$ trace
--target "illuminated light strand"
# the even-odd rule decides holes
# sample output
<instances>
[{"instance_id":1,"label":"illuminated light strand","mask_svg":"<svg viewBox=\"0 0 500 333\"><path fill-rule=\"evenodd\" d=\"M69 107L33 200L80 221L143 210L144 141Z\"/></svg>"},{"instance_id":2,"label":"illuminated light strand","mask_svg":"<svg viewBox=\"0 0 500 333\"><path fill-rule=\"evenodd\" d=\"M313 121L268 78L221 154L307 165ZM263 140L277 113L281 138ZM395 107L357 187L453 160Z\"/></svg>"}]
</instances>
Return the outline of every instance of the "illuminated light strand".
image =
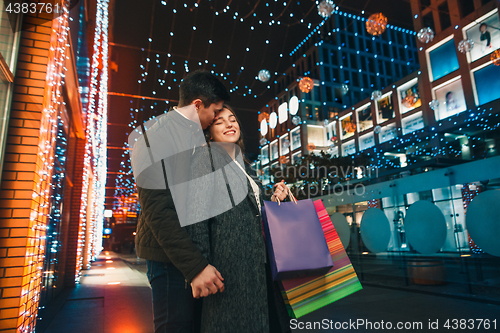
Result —
<instances>
[{"instance_id":1,"label":"illuminated light strand","mask_svg":"<svg viewBox=\"0 0 500 333\"><path fill-rule=\"evenodd\" d=\"M359 21L365 22L367 19L363 17L348 13L347 12L339 11L337 6L337 8L334 12L330 17L326 18L314 28L312 32L307 36L296 46L294 50L289 53L290 57L295 53L300 50L300 48L304 45L306 41L314 35L314 33L319 32L320 27L324 25L327 20L335 15L343 16L349 18L356 19ZM412 35L416 35L417 33L408 29L406 29L389 24L386 29L389 29Z\"/></svg>"},{"instance_id":2,"label":"illuminated light strand","mask_svg":"<svg viewBox=\"0 0 500 333\"><path fill-rule=\"evenodd\" d=\"M17 331L22 332L34 332L39 303L46 244L46 231L50 222L50 205L52 189L53 167L56 154L57 129L58 125L58 109L62 99L61 91L64 78L68 31L69 9L69 1L63 1L61 5L61 12L57 18L53 19L46 78L47 84L44 91L44 97L39 136L39 141L35 174L41 178L33 184L32 202L30 216L28 240L24 264L28 271L25 275L29 280L21 287L21 300Z\"/></svg>"},{"instance_id":3,"label":"illuminated light strand","mask_svg":"<svg viewBox=\"0 0 500 333\"><path fill-rule=\"evenodd\" d=\"M84 160L82 195L82 202L80 208L80 226L78 236L78 242L76 263L75 280L78 282L85 261L87 269L102 249L102 229L104 206L104 196L106 177L107 109L107 97L108 77L107 73L108 51L108 0L98 0L97 5L96 20L91 71L88 112L86 122L86 138ZM91 186L91 195L88 194Z\"/></svg>"}]
</instances>

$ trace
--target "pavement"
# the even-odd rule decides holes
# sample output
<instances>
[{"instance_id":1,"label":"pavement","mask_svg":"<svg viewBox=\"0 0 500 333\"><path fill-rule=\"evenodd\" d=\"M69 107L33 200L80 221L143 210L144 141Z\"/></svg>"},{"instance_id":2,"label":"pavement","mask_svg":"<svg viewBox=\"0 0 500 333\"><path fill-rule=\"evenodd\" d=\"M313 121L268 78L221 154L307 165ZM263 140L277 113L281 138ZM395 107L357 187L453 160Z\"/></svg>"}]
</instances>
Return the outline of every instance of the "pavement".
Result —
<instances>
[{"instance_id":1,"label":"pavement","mask_svg":"<svg viewBox=\"0 0 500 333\"><path fill-rule=\"evenodd\" d=\"M145 273L130 267L130 263L122 259L112 252L103 252L88 270L84 270L80 282L76 288L67 290L56 297L44 312L45 314L37 325L35 333L154 333L152 311L151 290ZM141 262L145 268L145 261Z\"/></svg>"},{"instance_id":2,"label":"pavement","mask_svg":"<svg viewBox=\"0 0 500 333\"><path fill-rule=\"evenodd\" d=\"M490 300L443 294L379 285L363 281L363 290L291 322L292 332L433 332L461 331L466 332L493 332L500 331L500 300ZM45 315L37 326L36 333L153 333L153 325L150 288L147 280L145 261L137 258L134 254L119 254L111 252L103 252L88 270L84 271L79 285L60 294L45 311Z\"/></svg>"}]
</instances>

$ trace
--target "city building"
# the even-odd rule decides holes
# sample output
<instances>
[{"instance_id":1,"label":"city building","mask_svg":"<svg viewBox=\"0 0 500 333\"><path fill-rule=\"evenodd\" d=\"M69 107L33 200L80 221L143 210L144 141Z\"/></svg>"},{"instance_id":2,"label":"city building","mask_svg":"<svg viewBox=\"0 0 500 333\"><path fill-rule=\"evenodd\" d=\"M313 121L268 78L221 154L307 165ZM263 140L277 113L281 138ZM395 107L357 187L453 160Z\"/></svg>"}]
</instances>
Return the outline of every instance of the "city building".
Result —
<instances>
[{"instance_id":1,"label":"city building","mask_svg":"<svg viewBox=\"0 0 500 333\"><path fill-rule=\"evenodd\" d=\"M0 85L0 145L1 186L0 193L0 330L6 332L34 332L37 320L44 315L43 310L65 287L74 287L101 249L106 156L107 24L108 0L74 2L60 1L22 8L11 2L1 2Z\"/></svg>"},{"instance_id":2,"label":"city building","mask_svg":"<svg viewBox=\"0 0 500 333\"><path fill-rule=\"evenodd\" d=\"M495 1L439 0L427 1L411 0L415 31L419 32L413 45L417 46L420 69L392 82L387 82L382 90L365 86L371 96L329 114L325 120L308 112L309 99L299 92L296 81L290 88L287 97L283 94L277 96L278 116L273 115L274 109L266 106L259 115L266 144L262 145L260 159L253 164L261 171L264 183L274 183L273 170L282 170L281 176L311 154L327 153L333 164L350 159L353 166L341 181L334 181L337 172L317 180L315 192L307 196L322 200L331 214L341 213L340 222L349 226L345 240L353 259L358 254L404 254L413 258L433 256L445 261L453 258L464 267L476 266L476 272L463 267L462 275L452 274L438 279L460 283L477 286L486 281L479 260L491 260L500 253L494 245L498 213L488 213L489 206L481 199L474 203L481 211L474 209L467 215L469 206L475 197L487 191L483 197L498 195L500 179L498 147L500 136L500 30L499 3ZM296 176L292 189L300 191L311 187ZM319 97L317 107L328 105L325 94L313 94ZM276 123L299 114L294 126L288 120L281 125ZM320 74L325 60L315 68ZM371 208L384 213L377 216ZM317 88L328 85L318 82Z\"/></svg>"},{"instance_id":3,"label":"city building","mask_svg":"<svg viewBox=\"0 0 500 333\"><path fill-rule=\"evenodd\" d=\"M363 17L336 10L332 16L326 19L290 53L293 63L280 79L275 81L277 97L260 110L261 136L267 138L270 143L261 145L262 156L270 154L270 164L275 167L280 156L290 155L287 150L291 151L292 160L302 156L306 145L302 146L299 142L306 142L322 132L322 121L326 119L335 119L341 111L370 96L372 91L382 89L419 68L415 32L403 28L390 25L385 33L376 37L367 32L365 26L367 20ZM314 82L310 92L301 92L298 82L302 77L309 77ZM294 115L310 124L300 126L304 128L301 132L293 122ZM298 105L296 112L282 112L288 103ZM293 137L288 148L283 147L283 143L288 141L288 136ZM267 175L268 170L264 159L262 164ZM327 140L333 135L330 129ZM319 148L324 145L316 142ZM278 144L281 148L278 154Z\"/></svg>"}]
</instances>

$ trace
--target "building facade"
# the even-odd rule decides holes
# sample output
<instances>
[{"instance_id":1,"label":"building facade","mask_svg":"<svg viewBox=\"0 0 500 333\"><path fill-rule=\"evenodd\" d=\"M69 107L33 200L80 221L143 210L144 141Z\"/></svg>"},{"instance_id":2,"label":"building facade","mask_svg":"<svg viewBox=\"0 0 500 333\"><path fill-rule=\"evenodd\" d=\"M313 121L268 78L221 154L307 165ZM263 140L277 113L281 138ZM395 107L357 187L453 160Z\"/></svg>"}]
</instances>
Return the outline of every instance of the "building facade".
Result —
<instances>
[{"instance_id":1,"label":"building facade","mask_svg":"<svg viewBox=\"0 0 500 333\"><path fill-rule=\"evenodd\" d=\"M107 30L107 13L108 1L82 2L57 1L51 5L39 3L37 10L22 10L2 1L1 22L3 42L1 47L2 69L1 104L2 120L1 149L0 230L0 331L5 332L34 332L37 319L43 315L43 309L64 287L74 287L78 281L82 270L88 268L100 250L102 238L103 187L105 176L105 153L106 141L102 139L102 128L106 126ZM81 97L86 88L91 92L87 99ZM95 39L101 42L96 47Z\"/></svg>"},{"instance_id":2,"label":"building facade","mask_svg":"<svg viewBox=\"0 0 500 333\"><path fill-rule=\"evenodd\" d=\"M484 297L499 287L494 283L484 288L485 281L497 274L499 250L494 235L499 226L497 209L485 204L485 198L498 196L500 183L498 147L500 136L500 4L496 1L437 0L428 1L411 0L415 31L431 27L419 37L413 36L417 47L420 69L390 83L369 97L328 116L327 121L319 121L307 114L301 114L307 107L307 99L291 88L293 101L282 109L279 118L293 117L296 108L300 117L295 125L278 126L273 130L261 126L269 145L261 146L261 157L254 165L260 169L265 183L282 180L271 170L281 170L280 175L286 175L313 154L326 153L334 168L316 180L315 191L307 196L324 202L339 230L348 230L343 241L353 260L358 260L357 269L370 276L369 265L389 274L388 280L406 287L410 280L416 281L408 261L416 265L423 259L438 259L438 264L445 262L448 275L433 274L437 281L468 285L469 293L481 292ZM395 270L391 263L386 265L367 260L381 255L393 259L396 253L404 270ZM299 175L287 178L292 181L292 189L298 191L311 188ZM346 159L353 162L343 177L336 177L339 171L334 164L345 165ZM318 106L327 102L320 93ZM276 120L270 114L269 122ZM322 73L321 63L317 70Z\"/></svg>"},{"instance_id":3,"label":"building facade","mask_svg":"<svg viewBox=\"0 0 500 333\"><path fill-rule=\"evenodd\" d=\"M319 135L324 120L337 119L341 111L370 96L373 90L383 89L390 83L398 80L419 68L415 32L390 25L384 35L375 37L366 32L366 19L361 17L337 10L330 18L326 19L289 54L294 62L281 78L275 81L277 97L262 108L259 114L261 136L269 142L261 145L261 155L270 157L271 165L276 166L280 156L288 156L292 161L303 155L302 151L307 145L302 146L300 142L314 141L317 147L327 146L322 139L312 139ZM304 77L309 77L314 82L310 92L302 92L299 87L299 80ZM308 125L300 132L292 117L298 117ZM290 102L298 105L297 110L283 113L283 108L287 109ZM282 145L286 142L291 142L288 149ZM266 164L264 159L264 171L269 174ZM327 140L334 135L330 129ZM295 97L295 103L290 101ZM284 153L291 150L291 154Z\"/></svg>"}]
</instances>

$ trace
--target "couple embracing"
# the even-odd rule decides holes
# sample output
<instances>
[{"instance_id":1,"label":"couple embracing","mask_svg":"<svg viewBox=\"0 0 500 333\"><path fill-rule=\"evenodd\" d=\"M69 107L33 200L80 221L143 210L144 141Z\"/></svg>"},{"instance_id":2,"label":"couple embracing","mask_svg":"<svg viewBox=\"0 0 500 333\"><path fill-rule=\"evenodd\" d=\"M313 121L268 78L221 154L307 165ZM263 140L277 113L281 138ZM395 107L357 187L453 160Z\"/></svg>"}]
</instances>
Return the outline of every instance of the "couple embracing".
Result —
<instances>
[{"instance_id":1,"label":"couple embracing","mask_svg":"<svg viewBox=\"0 0 500 333\"><path fill-rule=\"evenodd\" d=\"M180 86L180 97L178 107L147 123L128 138L132 152L132 165L136 181L141 209L136 238L137 256L147 259L148 277L152 289L155 332L257 332L289 332L289 318L277 284L271 278L262 226L261 207L264 199L285 200L289 189L282 183L275 184L273 196L268 199L258 178L244 157L244 146L240 123L236 114L230 106L224 103L230 99L227 90L215 76L205 71L196 71L186 76Z\"/></svg>"}]
</instances>

